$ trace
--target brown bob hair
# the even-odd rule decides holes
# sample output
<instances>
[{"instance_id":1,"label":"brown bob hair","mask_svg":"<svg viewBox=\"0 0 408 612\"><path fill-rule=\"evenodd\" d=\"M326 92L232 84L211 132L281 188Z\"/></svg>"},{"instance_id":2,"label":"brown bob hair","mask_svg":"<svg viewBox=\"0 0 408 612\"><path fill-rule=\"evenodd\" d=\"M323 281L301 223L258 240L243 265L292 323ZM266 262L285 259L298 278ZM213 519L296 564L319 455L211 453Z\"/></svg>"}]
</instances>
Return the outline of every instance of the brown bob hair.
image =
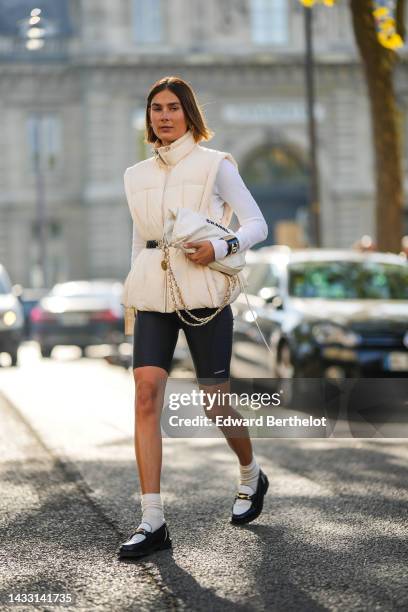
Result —
<instances>
[{"instance_id":1,"label":"brown bob hair","mask_svg":"<svg viewBox=\"0 0 408 612\"><path fill-rule=\"evenodd\" d=\"M145 119L146 123L145 137L146 143L155 143L158 139L152 128L150 121L149 113L152 100L156 94L166 89L172 91L179 99L185 115L187 126L191 131L195 141L208 140L213 136L213 132L206 125L203 113L192 88L188 83L179 77L175 76L167 76L157 81L152 87L148 95L146 107L146 115Z\"/></svg>"}]
</instances>

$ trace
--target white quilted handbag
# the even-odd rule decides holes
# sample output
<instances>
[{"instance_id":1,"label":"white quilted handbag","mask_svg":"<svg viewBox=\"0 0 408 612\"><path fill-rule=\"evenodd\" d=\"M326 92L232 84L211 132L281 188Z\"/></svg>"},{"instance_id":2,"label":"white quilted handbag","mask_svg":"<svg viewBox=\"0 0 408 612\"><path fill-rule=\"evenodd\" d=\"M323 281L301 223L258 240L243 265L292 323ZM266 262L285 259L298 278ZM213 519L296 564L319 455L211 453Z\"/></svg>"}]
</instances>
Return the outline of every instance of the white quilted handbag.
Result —
<instances>
[{"instance_id":1,"label":"white quilted handbag","mask_svg":"<svg viewBox=\"0 0 408 612\"><path fill-rule=\"evenodd\" d=\"M169 209L164 226L164 234L163 239L169 246L181 248L184 252L194 252L194 249L186 249L182 247L182 243L193 241L202 241L226 237L235 237L229 229L209 218L201 214L186 208L175 208ZM239 273L245 266L245 252L230 255L221 261L215 261L208 264L208 267L228 275L234 275Z\"/></svg>"},{"instance_id":2,"label":"white quilted handbag","mask_svg":"<svg viewBox=\"0 0 408 612\"><path fill-rule=\"evenodd\" d=\"M210 321L229 303L233 292L237 285L243 283L238 273L245 267L245 253L238 253L228 256L227 263L216 261L209 263L209 267L225 274L226 284L226 289L223 301L213 314L203 317L198 317L188 310L185 304L172 269L169 252L169 247L179 248L186 252L194 252L194 249L187 249L183 247L183 243L191 241L202 241L229 236L233 237L230 231L220 224L201 214L186 208L170 208L165 219L163 238L161 247L164 254L164 268L167 272L170 288L170 293L176 313L183 322L190 326L199 326L204 325ZM188 321L182 314L179 303L182 308L195 322Z\"/></svg>"}]
</instances>

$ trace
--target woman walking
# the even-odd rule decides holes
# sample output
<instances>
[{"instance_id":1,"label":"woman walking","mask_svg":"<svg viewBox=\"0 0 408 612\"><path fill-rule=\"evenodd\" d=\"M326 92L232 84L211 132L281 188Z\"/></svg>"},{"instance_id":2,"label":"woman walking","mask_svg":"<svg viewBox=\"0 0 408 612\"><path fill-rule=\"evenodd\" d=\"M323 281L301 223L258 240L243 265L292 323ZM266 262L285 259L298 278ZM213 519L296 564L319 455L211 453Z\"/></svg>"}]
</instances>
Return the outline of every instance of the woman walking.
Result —
<instances>
[{"instance_id":1,"label":"woman walking","mask_svg":"<svg viewBox=\"0 0 408 612\"><path fill-rule=\"evenodd\" d=\"M213 135L207 126L191 86L180 78L171 76L155 82L148 95L146 110L146 140L154 145L154 156L127 169L124 178L126 194L133 221L132 269L132 304L137 310L134 332L133 367L135 386L135 451L141 487L141 522L128 541L121 545L119 552L121 558L142 556L171 546L160 493L162 446L160 422L166 384L180 328L184 330L198 380L215 379L209 386L200 385L207 392L229 389L229 373L232 345L233 317L230 304L241 293L238 283L233 287L225 304L225 274L208 267L211 262L226 259L233 253L244 251L266 238L268 230L262 213L241 179L234 160L230 154L206 148L199 144ZM170 247L170 264L178 285L182 303L175 306L161 247L166 210L177 206L198 212L227 227L234 211L241 225L234 237L191 242L184 245L190 252ZM233 503L231 521L234 525L247 523L257 518L262 511L263 501L269 482L257 463L246 428L241 428L239 436L228 428L221 428L239 463L240 473L238 492ZM205 414L213 419L218 414L240 416L235 410L229 407L215 408Z\"/></svg>"}]
</instances>

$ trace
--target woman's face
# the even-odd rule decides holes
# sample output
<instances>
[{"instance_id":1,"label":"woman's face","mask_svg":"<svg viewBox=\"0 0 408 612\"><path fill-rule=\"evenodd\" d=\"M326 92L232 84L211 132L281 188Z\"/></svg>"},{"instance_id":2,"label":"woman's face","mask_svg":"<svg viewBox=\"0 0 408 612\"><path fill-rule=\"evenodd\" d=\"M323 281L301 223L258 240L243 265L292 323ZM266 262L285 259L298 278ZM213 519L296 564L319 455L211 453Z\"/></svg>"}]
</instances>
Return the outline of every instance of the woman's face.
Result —
<instances>
[{"instance_id":1,"label":"woman's face","mask_svg":"<svg viewBox=\"0 0 408 612\"><path fill-rule=\"evenodd\" d=\"M165 89L155 95L151 101L150 112L150 120L154 133L163 145L168 145L185 134L187 130L187 124L183 108L179 99L171 90Z\"/></svg>"}]
</instances>

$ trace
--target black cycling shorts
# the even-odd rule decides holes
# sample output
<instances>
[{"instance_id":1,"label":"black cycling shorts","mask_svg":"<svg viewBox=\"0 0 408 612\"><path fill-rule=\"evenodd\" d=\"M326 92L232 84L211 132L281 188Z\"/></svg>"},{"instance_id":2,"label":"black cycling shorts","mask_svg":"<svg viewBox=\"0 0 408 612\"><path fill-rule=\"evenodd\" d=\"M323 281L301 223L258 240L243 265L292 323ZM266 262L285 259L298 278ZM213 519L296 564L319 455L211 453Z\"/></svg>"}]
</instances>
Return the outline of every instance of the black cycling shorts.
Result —
<instances>
[{"instance_id":1,"label":"black cycling shorts","mask_svg":"<svg viewBox=\"0 0 408 612\"><path fill-rule=\"evenodd\" d=\"M156 366L164 368L169 374L180 327L184 331L194 364L197 378L229 378L232 347L233 323L233 314L229 304L221 310L211 321L201 326L192 327L180 320L176 312L168 313L149 311L138 311L135 321L133 355L133 368L145 366ZM215 312L216 308L201 308L190 310L193 314L200 317L207 316ZM189 321L193 321L185 311L181 311L182 316Z\"/></svg>"}]
</instances>

